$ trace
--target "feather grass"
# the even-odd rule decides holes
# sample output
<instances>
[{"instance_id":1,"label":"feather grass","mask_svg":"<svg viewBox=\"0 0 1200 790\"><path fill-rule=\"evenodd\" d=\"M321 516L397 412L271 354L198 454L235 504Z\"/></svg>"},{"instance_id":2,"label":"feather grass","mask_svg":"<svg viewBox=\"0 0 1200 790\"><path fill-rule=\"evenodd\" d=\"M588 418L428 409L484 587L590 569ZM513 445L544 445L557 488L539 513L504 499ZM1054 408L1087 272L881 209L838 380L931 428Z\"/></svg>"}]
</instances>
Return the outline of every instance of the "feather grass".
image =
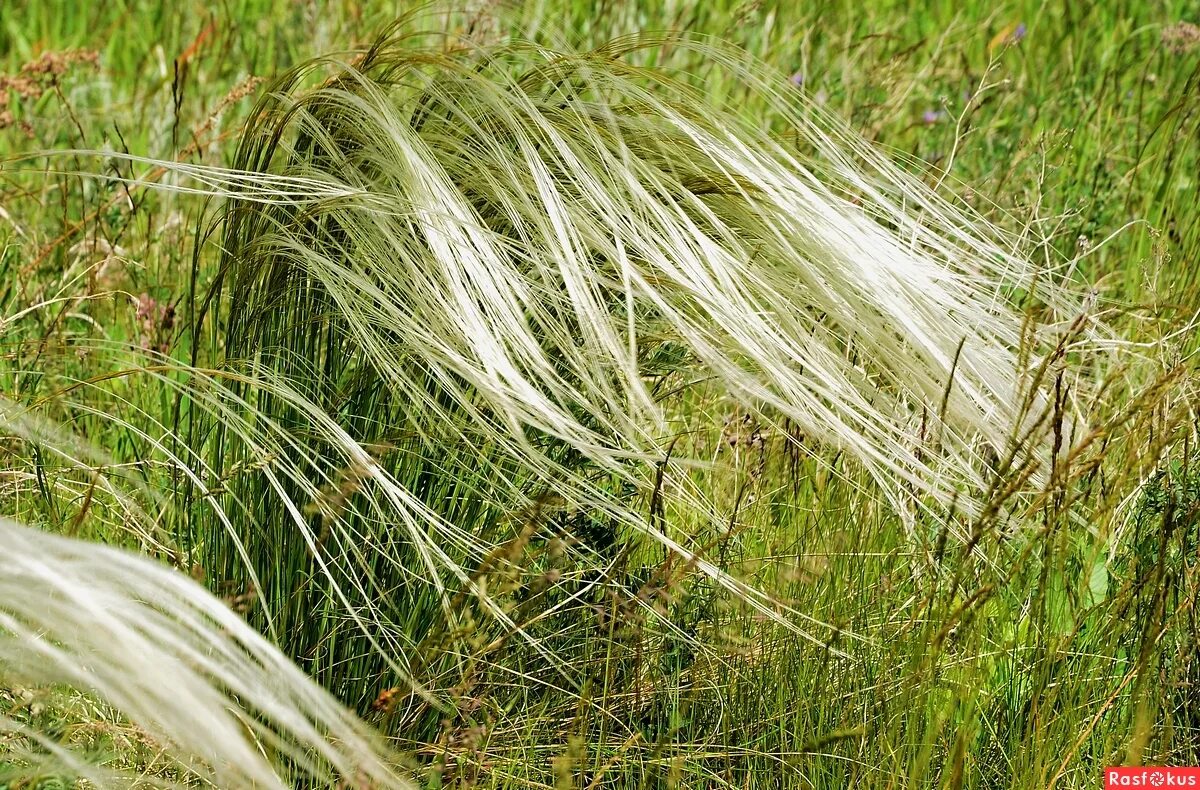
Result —
<instances>
[{"instance_id":1,"label":"feather grass","mask_svg":"<svg viewBox=\"0 0 1200 790\"><path fill-rule=\"evenodd\" d=\"M123 404L110 415L83 405L93 418L117 421L181 474L172 492L179 550L207 570L212 585L247 585L264 604L254 620L311 674L354 705L366 706L389 672L413 685L411 632L460 617L451 598L466 591L494 618L502 638L524 631L485 585L497 551L530 539L558 515L587 514L627 541L647 536L764 613L780 618L781 607L705 558L687 531L670 533L650 515L660 469L705 466L700 458L671 456L676 436L694 429L678 395L701 381L764 424L787 425L858 460L900 515L980 510L995 457L1031 466L1020 479L1035 482L1051 451L1050 409L1060 425L1072 418L1044 392L1048 369L1106 332L1060 272L1027 263L979 219L950 205L814 107L783 98L757 69L712 42L680 41L734 72L770 107L782 135L729 111L715 111L669 75L622 60L656 38L623 39L586 54L563 53L527 44L423 49L398 36L385 37L355 60L319 59L282 76L252 114L230 169L112 155L184 178L161 188L226 198L217 282L187 317L193 365L149 354L123 372L161 385L177 403L172 424ZM698 532L724 522L701 492L680 483L673 492ZM820 645L840 628L790 624ZM529 635L548 666L568 674L562 662ZM580 562L604 565L597 546L583 546Z\"/></svg>"},{"instance_id":2,"label":"feather grass","mask_svg":"<svg viewBox=\"0 0 1200 790\"><path fill-rule=\"evenodd\" d=\"M249 122L233 168L225 169L110 155L169 169L200 185L174 189L232 198L225 219L222 278L225 355L231 361L271 358L268 365L337 383L368 370L393 397L408 399L417 432L432 437L429 425L452 426L476 448L486 445L541 475L562 473L541 440L569 447L614 475L662 458L671 432L645 372L648 349L668 343L683 349L689 373L716 379L732 397L768 421L792 420L809 435L854 454L900 503L901 491L917 490L942 504L970 501L983 484L982 442L1003 453L1030 412L1031 378L1073 322L1099 326L1078 286L1006 249L983 221L955 208L813 106L769 87L765 76L713 42L678 40L738 74L787 133L773 137L733 113L702 110L702 99L662 73L625 64L622 57L662 42L650 36L620 40L584 55L556 52L528 45L420 50L387 36L352 63L320 58L280 78ZM1040 320L1033 323L1012 298L1022 292L1036 303ZM309 89L326 69L335 75Z\"/></svg>"},{"instance_id":3,"label":"feather grass","mask_svg":"<svg viewBox=\"0 0 1200 790\"><path fill-rule=\"evenodd\" d=\"M185 773L228 787L289 787L303 775L312 786L363 786L401 788L410 786L394 770L395 760L376 736L216 598L187 577L150 560L115 549L38 532L4 520L0 522L0 657L7 675L17 675L27 682L63 684L97 695L154 736Z\"/></svg>"}]
</instances>

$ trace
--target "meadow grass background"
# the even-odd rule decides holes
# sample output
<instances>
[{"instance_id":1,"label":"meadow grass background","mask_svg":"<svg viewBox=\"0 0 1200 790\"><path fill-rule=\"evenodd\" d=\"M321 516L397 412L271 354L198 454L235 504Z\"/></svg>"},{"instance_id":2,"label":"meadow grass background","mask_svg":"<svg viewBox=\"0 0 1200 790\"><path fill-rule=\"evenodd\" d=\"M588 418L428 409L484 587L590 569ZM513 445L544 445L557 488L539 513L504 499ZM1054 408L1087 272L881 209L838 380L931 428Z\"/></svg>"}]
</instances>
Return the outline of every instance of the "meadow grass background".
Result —
<instances>
[{"instance_id":1,"label":"meadow grass background","mask_svg":"<svg viewBox=\"0 0 1200 790\"><path fill-rule=\"evenodd\" d=\"M560 659L554 663L484 624L443 623L427 591L397 593L396 626L410 637L409 672L447 704L441 711L409 698L402 680L359 651L330 619L305 617L313 599L285 591L271 605L299 607L284 645L304 669L394 740L426 787L1098 787L1103 765L1200 762L1199 473L1193 473L1192 338L1187 332L1147 352L1159 373L1116 384L1097 410L1097 451L1062 470L1022 512L1030 527L1014 537L999 520L979 520L966 546L930 528L909 530L832 451L800 455L781 437L698 387L677 407L705 417L711 429L688 439L691 453L720 460L720 471L699 477L730 529L692 538L722 568L824 624L814 645L649 548L574 514L603 559L604 593L571 601L536 632ZM583 49L638 30L682 29L735 42L930 182L1022 238L1027 255L1072 262L1112 310L1112 323L1128 338L1150 341L1185 325L1200 304L1200 40L1200 6L1187 2L1021 3L633 3L552 1L508 8L476 4L425 17L482 39L518 35ZM397 11L383 3L215 2L6 3L0 6L0 75L33 77L38 84L0 104L0 156L46 149L110 149L167 159L226 165L260 81L312 56L364 45ZM0 167L0 394L38 405L155 484L139 437L63 402L63 383L118 375L109 359L81 350L80 337L127 342L205 364L220 353L219 331L196 343L178 328L191 319L189 295L214 276L213 207L202 200L79 175L128 165L80 157L76 162L5 159ZM80 694L0 684L0 711L94 750L101 761L155 770L155 746L109 711ZM70 497L45 480L57 470L33 448L0 440L3 512L50 529L154 551L104 517L88 515L86 485ZM492 584L514 613L562 603L567 580L601 571L567 564L554 538L531 537L517 529L504 542L512 572ZM680 71L713 102L773 123L716 65L666 44L637 57ZM254 622L256 603L214 539L188 568ZM179 406L167 389L134 383L93 396L96 410L134 407L170 426ZM312 572L286 551L256 559L282 579ZM180 506L162 516L182 536L212 526ZM669 528L688 533L687 512L668 510Z\"/></svg>"}]
</instances>

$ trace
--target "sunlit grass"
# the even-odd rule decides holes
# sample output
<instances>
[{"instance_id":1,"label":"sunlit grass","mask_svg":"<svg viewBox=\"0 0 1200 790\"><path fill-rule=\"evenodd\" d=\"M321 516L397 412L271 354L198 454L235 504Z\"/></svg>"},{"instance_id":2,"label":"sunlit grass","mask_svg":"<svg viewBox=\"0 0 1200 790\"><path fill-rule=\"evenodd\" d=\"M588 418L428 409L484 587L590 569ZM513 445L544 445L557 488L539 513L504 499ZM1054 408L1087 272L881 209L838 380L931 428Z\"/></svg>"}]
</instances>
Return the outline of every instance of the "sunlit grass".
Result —
<instances>
[{"instance_id":1,"label":"sunlit grass","mask_svg":"<svg viewBox=\"0 0 1200 790\"><path fill-rule=\"evenodd\" d=\"M115 8L98 23L30 7L5 18L0 57L10 75L45 49L96 48L37 95L13 99L1 151L117 149L149 160L74 155L4 162L0 248L0 497L5 513L46 530L138 549L199 580L414 761L407 769L428 786L1094 786L1103 764L1200 760L1191 686L1197 682L1191 332L1195 298L1196 53L1163 44L1162 29L1187 16L1179 9L930 8L914 14L855 8L587 6L418 15L490 47L511 30L566 50L640 30L676 27L735 38L751 57L668 39L624 52L622 69L587 56L548 61L527 51L444 51L436 36L386 50L372 62L308 69L269 98L255 81L317 54L365 42L385 19L382 9L246 3L209 17L171 19ZM124 719L80 693L6 672L0 714L18 728L0 746L35 762L52 756L31 731L74 745L103 768L181 777L134 728L136 704ZM851 205L796 195L799 168ZM848 121L887 154L862 148L823 112ZM883 279L866 291L848 270L866 259ZM81 572L71 583L121 593L103 574ZM225 209L186 190L237 196ZM839 383L815 394L813 369ZM1019 419L1037 429L1013 447ZM944 266L962 281L939 292Z\"/></svg>"}]
</instances>

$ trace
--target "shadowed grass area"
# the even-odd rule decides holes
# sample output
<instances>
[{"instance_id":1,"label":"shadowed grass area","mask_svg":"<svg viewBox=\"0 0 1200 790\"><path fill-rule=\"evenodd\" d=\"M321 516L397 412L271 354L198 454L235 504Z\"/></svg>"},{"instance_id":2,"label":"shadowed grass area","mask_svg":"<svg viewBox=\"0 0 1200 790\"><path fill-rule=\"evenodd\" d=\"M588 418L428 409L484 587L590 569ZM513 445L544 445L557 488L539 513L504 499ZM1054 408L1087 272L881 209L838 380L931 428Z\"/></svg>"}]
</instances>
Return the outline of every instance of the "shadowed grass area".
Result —
<instances>
[{"instance_id":1,"label":"shadowed grass area","mask_svg":"<svg viewBox=\"0 0 1200 790\"><path fill-rule=\"evenodd\" d=\"M138 549L202 581L318 682L388 736L423 786L538 787L1086 787L1111 763L1196 763L1196 525L1192 365L1200 55L1178 23L1199 21L1186 3L1089 6L935 4L917 12L885 5L553 3L419 12L398 29L444 30L385 48L372 59L269 78L324 52L357 48L391 19L372 4L249 2L170 15L135 2L70 14L49 4L13 4L0 23L0 73L11 75L0 120L0 500L5 514L50 531ZM6 664L0 674L0 761L13 775L52 776L30 728L76 746L103 766L169 779L207 774L159 762L153 740L87 694L33 681ZM847 254L819 278L794 264L834 235L777 189L794 183L768 165L786 154L875 221L847 233L890 232L1015 307L937 315L936 279L901 268L868 299L845 272L861 257ZM319 197L296 203L262 178L222 182L218 193L260 191L267 201L217 204L183 192L224 166L319 181ZM568 51L659 28L729 38L750 53L696 46L685 35L619 39L600 55L560 58L499 47L510 33ZM1029 375L1000 388L1001 355L960 367L962 327L1013 318L984 334L1010 349ZM990 397L1039 389L1040 454L1009 440L1017 415L987 410ZM820 399L790 366L765 366L833 339L817 362L843 378ZM703 290L680 274L731 250L742 252L733 286ZM899 176L852 147L824 114L846 121L910 174ZM895 423L856 446L847 397ZM13 153L104 148L156 159L14 159ZM947 242L946 215L978 227L977 213L1002 229ZM795 320L771 335L749 320L800 303ZM1097 290L1089 308L1056 290L1066 275ZM877 306L905 290L917 330ZM725 130L761 156L739 173ZM770 86L751 86L752 57L775 66ZM1016 267L1023 259L1055 277L1031 283ZM468 224L484 232L428 251ZM269 755L286 782L297 763ZM491 331L493 356L471 358ZM921 181L948 202L925 204ZM872 446L893 460L871 467Z\"/></svg>"}]
</instances>

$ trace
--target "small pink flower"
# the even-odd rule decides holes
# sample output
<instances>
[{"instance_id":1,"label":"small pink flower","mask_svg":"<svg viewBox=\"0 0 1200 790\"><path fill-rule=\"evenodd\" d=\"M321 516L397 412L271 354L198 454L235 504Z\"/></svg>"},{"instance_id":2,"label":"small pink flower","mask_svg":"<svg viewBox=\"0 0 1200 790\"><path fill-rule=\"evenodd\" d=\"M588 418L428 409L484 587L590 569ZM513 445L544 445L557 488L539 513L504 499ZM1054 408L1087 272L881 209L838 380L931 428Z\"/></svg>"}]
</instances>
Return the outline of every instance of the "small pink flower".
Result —
<instances>
[{"instance_id":1,"label":"small pink flower","mask_svg":"<svg viewBox=\"0 0 1200 790\"><path fill-rule=\"evenodd\" d=\"M138 299L135 316L140 325L140 344L142 348L152 348L164 354L169 348L170 335L174 327L175 319L175 305L160 303L147 293L142 293Z\"/></svg>"},{"instance_id":2,"label":"small pink flower","mask_svg":"<svg viewBox=\"0 0 1200 790\"><path fill-rule=\"evenodd\" d=\"M147 293L142 293L138 299L136 314L137 320L142 321L149 319L158 311L158 305L157 301Z\"/></svg>"}]
</instances>

